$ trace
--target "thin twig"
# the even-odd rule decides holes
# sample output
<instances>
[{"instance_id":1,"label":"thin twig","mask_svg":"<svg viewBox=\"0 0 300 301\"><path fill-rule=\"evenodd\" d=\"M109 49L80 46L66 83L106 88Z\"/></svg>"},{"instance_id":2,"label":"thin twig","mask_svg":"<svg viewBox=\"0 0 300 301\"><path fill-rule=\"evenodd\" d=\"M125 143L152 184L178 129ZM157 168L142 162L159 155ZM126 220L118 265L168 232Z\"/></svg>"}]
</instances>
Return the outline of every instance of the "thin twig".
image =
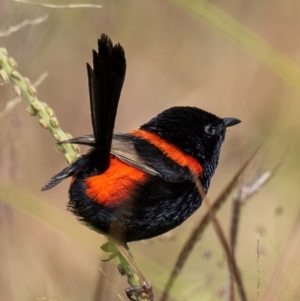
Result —
<instances>
[{"instance_id":1,"label":"thin twig","mask_svg":"<svg viewBox=\"0 0 300 301\"><path fill-rule=\"evenodd\" d=\"M0 119L4 117L7 114L19 103L20 103L20 102L22 98L20 97L16 97L12 99L13 100L8 101L5 107L0 113Z\"/></svg>"},{"instance_id":2,"label":"thin twig","mask_svg":"<svg viewBox=\"0 0 300 301\"><path fill-rule=\"evenodd\" d=\"M43 16L32 20L28 19L25 20L21 23L17 25L13 26L12 26L5 31L1 32L0 33L0 37L5 37L10 35L11 33L16 32L28 25L36 25L41 23L48 19L48 15L47 14L43 15Z\"/></svg>"},{"instance_id":3,"label":"thin twig","mask_svg":"<svg viewBox=\"0 0 300 301\"><path fill-rule=\"evenodd\" d=\"M235 259L232 254L228 243L226 239L225 235L219 222L215 215L215 214L206 195L204 191L201 183L198 177L194 175L194 180L197 188L200 194L208 209L209 214L216 232L227 257L227 262L230 270L233 275L235 280L237 284L238 290L242 301L247 301L247 297L245 291L240 273L237 266Z\"/></svg>"},{"instance_id":4,"label":"thin twig","mask_svg":"<svg viewBox=\"0 0 300 301\"><path fill-rule=\"evenodd\" d=\"M44 7L47 8L63 9L76 8L98 8L98 9L102 8L102 5L92 4L75 4L61 5L46 3L38 3L33 1L23 0L13 0L16 2L27 4Z\"/></svg>"},{"instance_id":5,"label":"thin twig","mask_svg":"<svg viewBox=\"0 0 300 301\"><path fill-rule=\"evenodd\" d=\"M234 255L235 252L236 242L237 238L239 221L240 221L240 214L242 205L244 205L246 201L247 200L255 194L271 177L274 173L275 169L271 171L269 170L264 172L253 181L242 186L239 190L236 196L233 200L233 204L231 224L230 239L231 250Z\"/></svg>"},{"instance_id":6,"label":"thin twig","mask_svg":"<svg viewBox=\"0 0 300 301\"><path fill-rule=\"evenodd\" d=\"M185 244L181 250L173 269L166 284L163 292L161 296L160 301L168 301L169 293L188 259L201 235L207 227L211 220L212 219L208 211L203 218L199 222L191 232L191 233ZM236 186L239 178L249 164L257 153L258 148L247 161L242 165L219 195L211 207L215 213L220 209L227 199L229 194L231 193Z\"/></svg>"}]
</instances>

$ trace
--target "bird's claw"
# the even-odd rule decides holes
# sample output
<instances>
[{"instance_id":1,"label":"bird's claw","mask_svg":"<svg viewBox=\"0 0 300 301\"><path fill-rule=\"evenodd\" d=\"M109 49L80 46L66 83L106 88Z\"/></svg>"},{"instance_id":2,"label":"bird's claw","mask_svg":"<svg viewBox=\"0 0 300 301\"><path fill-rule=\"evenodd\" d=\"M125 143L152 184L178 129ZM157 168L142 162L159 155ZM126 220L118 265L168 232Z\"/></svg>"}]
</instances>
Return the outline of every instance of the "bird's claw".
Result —
<instances>
[{"instance_id":1,"label":"bird's claw","mask_svg":"<svg viewBox=\"0 0 300 301\"><path fill-rule=\"evenodd\" d=\"M144 281L141 286L130 287L126 289L126 294L129 300L130 299L132 301L136 301L139 299L135 299L134 300L133 295L139 295L137 296L151 301L155 300L154 299L154 294L153 296L152 286L149 282L145 281Z\"/></svg>"}]
</instances>

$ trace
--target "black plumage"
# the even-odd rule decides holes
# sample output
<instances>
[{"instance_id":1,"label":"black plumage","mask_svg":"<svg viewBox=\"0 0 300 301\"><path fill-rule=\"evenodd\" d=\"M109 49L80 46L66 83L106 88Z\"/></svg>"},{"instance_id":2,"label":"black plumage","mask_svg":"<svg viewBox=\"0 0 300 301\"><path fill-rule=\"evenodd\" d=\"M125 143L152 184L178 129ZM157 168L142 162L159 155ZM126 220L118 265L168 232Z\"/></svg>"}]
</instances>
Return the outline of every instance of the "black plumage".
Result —
<instances>
[{"instance_id":1,"label":"black plumage","mask_svg":"<svg viewBox=\"0 0 300 301\"><path fill-rule=\"evenodd\" d=\"M80 137L64 142L91 145L90 151L51 179L43 190L51 188L67 177L73 176L69 191L69 209L82 221L95 230L108 235L123 243L154 237L177 227L199 208L202 200L194 184L192 172L197 174L206 193L218 163L221 146L225 136L226 128L241 122L234 118L220 118L196 107L174 107L164 111L140 127L140 129L127 134L113 134L114 124L120 95L125 76L126 62L123 48L118 44L114 46L106 35L102 35L98 43L98 53L93 51L93 68L88 65L88 73L92 122L94 134Z\"/></svg>"}]
</instances>

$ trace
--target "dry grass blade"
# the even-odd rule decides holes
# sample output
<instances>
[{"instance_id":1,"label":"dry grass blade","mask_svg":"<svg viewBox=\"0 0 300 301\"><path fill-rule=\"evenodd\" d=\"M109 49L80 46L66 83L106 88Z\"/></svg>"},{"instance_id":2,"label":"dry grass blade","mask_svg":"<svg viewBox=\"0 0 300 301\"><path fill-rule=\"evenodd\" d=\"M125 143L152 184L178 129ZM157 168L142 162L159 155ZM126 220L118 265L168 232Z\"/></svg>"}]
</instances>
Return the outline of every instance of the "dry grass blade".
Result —
<instances>
[{"instance_id":1,"label":"dry grass blade","mask_svg":"<svg viewBox=\"0 0 300 301\"><path fill-rule=\"evenodd\" d=\"M242 49L258 59L272 70L287 83L299 91L300 85L300 69L294 62L271 45L265 40L247 27L220 9L213 3L209 1L197 1L169 0L169 1L197 17L211 28L225 37Z\"/></svg>"},{"instance_id":2,"label":"dry grass blade","mask_svg":"<svg viewBox=\"0 0 300 301\"><path fill-rule=\"evenodd\" d=\"M47 8L63 9L67 8L102 8L102 6L101 5L91 4L69 4L64 5L45 3L40 3L32 1L22 0L13 0L16 2L38 6L44 7Z\"/></svg>"},{"instance_id":3,"label":"dry grass blade","mask_svg":"<svg viewBox=\"0 0 300 301\"><path fill-rule=\"evenodd\" d=\"M29 79L21 75L17 70L17 64L13 58L9 56L5 48L0 48L0 81L6 84L8 83L12 83L17 97L22 97L28 104L27 110L31 116L38 116L40 125L44 128L48 130L57 141L61 141L70 139L71 135L64 132L60 126L53 109L52 109L38 98L36 89L30 81ZM63 145L58 145L56 148L64 154L67 163L71 163L77 160L79 149L77 145L65 144Z\"/></svg>"},{"instance_id":4,"label":"dry grass blade","mask_svg":"<svg viewBox=\"0 0 300 301\"><path fill-rule=\"evenodd\" d=\"M264 292L260 295L262 295L261 300L284 300L286 292L290 290L290 285L295 281L294 285L298 288L299 286L298 281L300 273L299 264L299 249L300 227L300 211L299 208L289 234L287 234L285 243L282 247L282 250L280 256L276 261L276 265L271 276L269 277L267 286L264 287ZM298 295L294 300L299 300Z\"/></svg>"},{"instance_id":5,"label":"dry grass blade","mask_svg":"<svg viewBox=\"0 0 300 301\"><path fill-rule=\"evenodd\" d=\"M259 301L260 284L260 247L259 232L257 235L257 301Z\"/></svg>"},{"instance_id":6,"label":"dry grass blade","mask_svg":"<svg viewBox=\"0 0 300 301\"><path fill-rule=\"evenodd\" d=\"M41 23L48 19L48 14L47 16L46 14L41 17L37 18L33 20L27 19L25 20L21 23L17 25L13 26L12 26L5 31L1 32L0 33L0 37L4 37L8 36L14 32L16 32L28 25L36 25Z\"/></svg>"},{"instance_id":7,"label":"dry grass blade","mask_svg":"<svg viewBox=\"0 0 300 301\"><path fill-rule=\"evenodd\" d=\"M194 247L199 238L203 233L209 223L210 223L211 219L209 212L207 212L200 222L195 226L186 242L181 251L179 255L169 278L166 285L162 295L160 301L165 301L169 298L169 293L184 266ZM211 207L214 213L218 211L227 199L229 194L231 193L236 186L239 178L245 170L248 165L252 161L258 150L258 148L252 155L239 169L227 185L222 191Z\"/></svg>"},{"instance_id":8,"label":"dry grass blade","mask_svg":"<svg viewBox=\"0 0 300 301\"><path fill-rule=\"evenodd\" d=\"M230 229L230 244L231 252L234 257L235 254L235 250L237 243L237 238L240 220L242 206L246 203L246 201L256 193L257 193L260 188L274 175L275 171L279 166L278 164L272 171L268 170L264 172L251 182L244 185L240 188L236 196L233 200L232 211L232 215ZM229 289L228 300L233 301L234 299L234 287L233 283L234 283L233 275L231 274L229 278Z\"/></svg>"},{"instance_id":9,"label":"dry grass blade","mask_svg":"<svg viewBox=\"0 0 300 301\"><path fill-rule=\"evenodd\" d=\"M103 258L103 254L100 252L99 243L104 243L105 241L104 237L77 222L69 212L59 209L51 203L46 202L41 198L31 193L27 190L17 185L5 185L0 182L0 204L8 206L16 212L37 223L39 227L47 229L56 234L60 237L64 237L68 241L75 243L78 248L87 251L90 255ZM156 262L149 260L149 256L144 256L138 255L139 261L142 261L146 269L150 270L158 275L162 274L167 275L167 270ZM107 274L111 276L112 272L111 272L120 261L116 260L112 260L109 265L105 262L103 263L108 270ZM163 288L159 279L155 278L153 281L154 286L160 289ZM141 282L136 282L136 285L140 285ZM188 284L188 282L184 282L184 286ZM99 300L99 298L94 300Z\"/></svg>"},{"instance_id":10,"label":"dry grass blade","mask_svg":"<svg viewBox=\"0 0 300 301\"><path fill-rule=\"evenodd\" d=\"M109 285L113 291L116 296L122 301L126 301L125 300L120 294L118 294L113 286L111 281L107 274L106 274L102 268L99 268L99 269L104 277L106 278Z\"/></svg>"}]
</instances>

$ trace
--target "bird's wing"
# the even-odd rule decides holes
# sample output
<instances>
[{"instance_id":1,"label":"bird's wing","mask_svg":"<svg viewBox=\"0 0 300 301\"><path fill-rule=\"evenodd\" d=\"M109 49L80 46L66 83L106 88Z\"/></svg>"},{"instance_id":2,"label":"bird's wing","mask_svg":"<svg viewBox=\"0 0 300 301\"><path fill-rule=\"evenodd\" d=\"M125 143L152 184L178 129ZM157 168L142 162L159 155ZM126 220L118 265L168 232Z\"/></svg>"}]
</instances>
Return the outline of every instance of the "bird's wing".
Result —
<instances>
[{"instance_id":1,"label":"bird's wing","mask_svg":"<svg viewBox=\"0 0 300 301\"><path fill-rule=\"evenodd\" d=\"M180 166L154 145L143 139L130 134L115 133L113 136L111 150L111 154L117 157L123 162L140 170L150 175L163 178L166 182L179 183L192 180L192 176L188 167ZM44 186L42 190L46 190L52 188L65 179L84 167L88 160L87 156L83 156L74 163L67 167L51 179L49 183ZM94 135L87 135L75 138L59 143L68 143L85 145L95 147L96 143Z\"/></svg>"},{"instance_id":2,"label":"bird's wing","mask_svg":"<svg viewBox=\"0 0 300 301\"><path fill-rule=\"evenodd\" d=\"M158 176L163 176L159 172L147 164L147 161L141 156L140 156L136 150L134 142L134 137L128 134L114 134L112 142L111 154L115 155L118 158L125 163L151 175Z\"/></svg>"},{"instance_id":3,"label":"bird's wing","mask_svg":"<svg viewBox=\"0 0 300 301\"><path fill-rule=\"evenodd\" d=\"M111 153L125 163L143 171L151 175L161 177L170 182L181 182L185 180L191 180L192 176L188 167L181 166L173 160L165 153L145 139L130 134L114 133L112 142ZM61 143L69 143L87 145L95 148L95 137L92 135L86 135L81 137L71 139Z\"/></svg>"}]
</instances>

